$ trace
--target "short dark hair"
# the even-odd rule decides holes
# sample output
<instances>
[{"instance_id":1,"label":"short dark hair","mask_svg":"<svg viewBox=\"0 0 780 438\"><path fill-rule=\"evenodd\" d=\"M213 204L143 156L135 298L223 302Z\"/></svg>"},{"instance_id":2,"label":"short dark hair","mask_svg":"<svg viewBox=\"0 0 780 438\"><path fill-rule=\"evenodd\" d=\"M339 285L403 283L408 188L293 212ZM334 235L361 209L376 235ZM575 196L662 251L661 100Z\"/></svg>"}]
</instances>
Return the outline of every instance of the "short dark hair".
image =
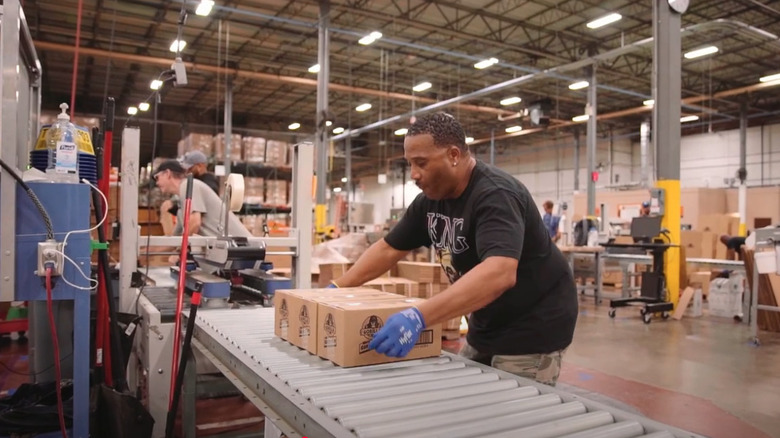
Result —
<instances>
[{"instance_id":1,"label":"short dark hair","mask_svg":"<svg viewBox=\"0 0 780 438\"><path fill-rule=\"evenodd\" d=\"M156 175L161 172L168 170L170 170L173 175L177 177L183 177L187 172L181 164L176 160L167 160L159 165L154 171L153 175L157 176Z\"/></svg>"},{"instance_id":2,"label":"short dark hair","mask_svg":"<svg viewBox=\"0 0 780 438\"><path fill-rule=\"evenodd\" d=\"M428 134L433 137L434 145L440 147L457 146L461 151L468 152L468 148L465 138L465 133L462 126L452 115L442 112L438 112L431 114L425 115L417 119L408 130L407 136L412 136Z\"/></svg>"},{"instance_id":3,"label":"short dark hair","mask_svg":"<svg viewBox=\"0 0 780 438\"><path fill-rule=\"evenodd\" d=\"M552 209L554 205L552 201L548 200L546 201L545 201L543 205L547 208Z\"/></svg>"}]
</instances>

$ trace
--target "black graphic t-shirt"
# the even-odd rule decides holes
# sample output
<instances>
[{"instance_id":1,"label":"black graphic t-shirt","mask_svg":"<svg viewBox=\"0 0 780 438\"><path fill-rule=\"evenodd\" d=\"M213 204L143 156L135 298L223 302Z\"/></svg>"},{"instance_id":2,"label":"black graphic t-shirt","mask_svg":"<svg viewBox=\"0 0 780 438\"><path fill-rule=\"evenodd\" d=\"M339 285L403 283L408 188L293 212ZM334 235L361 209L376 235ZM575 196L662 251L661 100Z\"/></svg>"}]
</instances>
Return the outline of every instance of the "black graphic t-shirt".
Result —
<instances>
[{"instance_id":1,"label":"black graphic t-shirt","mask_svg":"<svg viewBox=\"0 0 780 438\"><path fill-rule=\"evenodd\" d=\"M466 189L459 198L438 201L432 200L421 194L413 201L400 221L385 238L390 247L400 250L410 250L423 246L433 246L452 284L487 257L496 256L512 257L518 260L516 284L487 306L474 312L469 319L468 343L483 354L515 355L553 352L565 348L571 343L578 311L576 288L567 261L551 240L531 195L525 186L509 174L478 160Z\"/></svg>"}]
</instances>

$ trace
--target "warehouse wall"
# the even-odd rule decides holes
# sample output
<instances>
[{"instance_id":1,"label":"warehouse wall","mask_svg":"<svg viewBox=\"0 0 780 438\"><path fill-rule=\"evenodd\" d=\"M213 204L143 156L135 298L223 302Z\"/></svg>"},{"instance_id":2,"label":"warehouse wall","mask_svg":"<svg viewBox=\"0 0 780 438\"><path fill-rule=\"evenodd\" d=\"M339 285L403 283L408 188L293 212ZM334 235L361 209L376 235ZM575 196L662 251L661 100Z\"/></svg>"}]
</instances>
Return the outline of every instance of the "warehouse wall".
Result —
<instances>
[{"instance_id":1,"label":"warehouse wall","mask_svg":"<svg viewBox=\"0 0 780 438\"><path fill-rule=\"evenodd\" d=\"M517 142L523 142L509 151L497 151L496 164L516 177L528 187L540 208L544 200L565 201L572 209L574 194L574 151L572 136L561 136L556 138L542 139L531 143L519 136ZM681 143L681 183L683 187L728 187L727 179L734 178L739 164L739 130L705 133L683 137ZM614 138L611 143L606 139L599 139L596 163L601 163L603 168L596 186L598 190L604 190L611 185L621 185L640 181L640 150L638 134ZM770 126L749 128L747 132L747 154L748 184L752 186L780 184L780 124ZM402 189L400 181L389 180L386 185L378 185L375 179L363 179L356 195L357 201L374 203L376 223L384 222L388 218L390 207L402 207ZM587 192L587 160L584 135L582 134L580 154L580 192ZM404 188L406 193L406 206L419 191L415 186L407 184ZM488 162L489 157L485 148L477 148L477 157ZM649 152L650 176L652 183L654 155L652 148Z\"/></svg>"}]
</instances>

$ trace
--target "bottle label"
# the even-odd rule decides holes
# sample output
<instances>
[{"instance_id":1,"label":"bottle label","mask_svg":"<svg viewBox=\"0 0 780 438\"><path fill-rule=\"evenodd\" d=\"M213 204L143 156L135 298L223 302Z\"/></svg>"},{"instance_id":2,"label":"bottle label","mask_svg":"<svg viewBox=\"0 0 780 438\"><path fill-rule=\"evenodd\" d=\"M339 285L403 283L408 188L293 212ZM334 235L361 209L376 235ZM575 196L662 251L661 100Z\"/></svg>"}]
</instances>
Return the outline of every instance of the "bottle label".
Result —
<instances>
[{"instance_id":1,"label":"bottle label","mask_svg":"<svg viewBox=\"0 0 780 438\"><path fill-rule=\"evenodd\" d=\"M73 142L58 141L57 143L56 158L56 166L55 164L56 173L73 174L77 173L78 152L77 145Z\"/></svg>"}]
</instances>

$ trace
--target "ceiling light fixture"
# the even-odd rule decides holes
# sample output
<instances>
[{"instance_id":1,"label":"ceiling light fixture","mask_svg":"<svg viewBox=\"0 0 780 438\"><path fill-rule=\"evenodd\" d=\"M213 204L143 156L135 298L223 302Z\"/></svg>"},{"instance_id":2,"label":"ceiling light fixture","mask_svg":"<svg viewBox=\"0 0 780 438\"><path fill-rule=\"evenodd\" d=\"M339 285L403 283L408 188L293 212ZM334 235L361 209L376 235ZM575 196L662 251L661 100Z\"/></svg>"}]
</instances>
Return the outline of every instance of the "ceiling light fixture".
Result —
<instances>
[{"instance_id":1,"label":"ceiling light fixture","mask_svg":"<svg viewBox=\"0 0 780 438\"><path fill-rule=\"evenodd\" d=\"M516 104L521 102L523 100L519 97L515 96L507 98L506 98L500 101L501 106L507 106Z\"/></svg>"},{"instance_id":2,"label":"ceiling light fixture","mask_svg":"<svg viewBox=\"0 0 780 438\"><path fill-rule=\"evenodd\" d=\"M328 120L325 122L326 126L327 127L328 127L332 126L333 122L329 120Z\"/></svg>"},{"instance_id":3,"label":"ceiling light fixture","mask_svg":"<svg viewBox=\"0 0 780 438\"><path fill-rule=\"evenodd\" d=\"M510 133L520 132L523 129L522 126L516 125L517 126L512 126L505 129L505 132Z\"/></svg>"},{"instance_id":4,"label":"ceiling light fixture","mask_svg":"<svg viewBox=\"0 0 780 438\"><path fill-rule=\"evenodd\" d=\"M579 81L569 85L568 88L571 90L578 90L586 88L590 85L588 81Z\"/></svg>"},{"instance_id":5,"label":"ceiling light fixture","mask_svg":"<svg viewBox=\"0 0 780 438\"><path fill-rule=\"evenodd\" d=\"M153 90L159 90L163 84L164 83L160 80L156 79L152 81L151 80L150 88Z\"/></svg>"},{"instance_id":6,"label":"ceiling light fixture","mask_svg":"<svg viewBox=\"0 0 780 438\"><path fill-rule=\"evenodd\" d=\"M138 113L138 108L133 106L129 107L128 106L127 112L130 116L135 115Z\"/></svg>"},{"instance_id":7,"label":"ceiling light fixture","mask_svg":"<svg viewBox=\"0 0 780 438\"><path fill-rule=\"evenodd\" d=\"M289 130L296 130L300 128L301 126L301 124L297 122L291 123L288 127Z\"/></svg>"},{"instance_id":8,"label":"ceiling light fixture","mask_svg":"<svg viewBox=\"0 0 780 438\"><path fill-rule=\"evenodd\" d=\"M369 103L364 103L359 105L354 109L359 112L363 112L368 110L372 108L372 105Z\"/></svg>"},{"instance_id":9,"label":"ceiling light fixture","mask_svg":"<svg viewBox=\"0 0 780 438\"><path fill-rule=\"evenodd\" d=\"M335 134L337 135L342 133L346 130L342 127L338 127L332 130L333 134Z\"/></svg>"},{"instance_id":10,"label":"ceiling light fixture","mask_svg":"<svg viewBox=\"0 0 780 438\"><path fill-rule=\"evenodd\" d=\"M575 122L583 122L588 120L589 119L589 115L585 114L581 115L579 115L572 118L572 121Z\"/></svg>"},{"instance_id":11,"label":"ceiling light fixture","mask_svg":"<svg viewBox=\"0 0 780 438\"><path fill-rule=\"evenodd\" d=\"M395 130L394 133L397 136L403 136L407 134L408 130L407 128L402 128Z\"/></svg>"},{"instance_id":12,"label":"ceiling light fixture","mask_svg":"<svg viewBox=\"0 0 780 438\"><path fill-rule=\"evenodd\" d=\"M474 142L475 139L472 137L466 137L465 140L466 143L469 144L473 142Z\"/></svg>"},{"instance_id":13,"label":"ceiling light fixture","mask_svg":"<svg viewBox=\"0 0 780 438\"><path fill-rule=\"evenodd\" d=\"M170 51L175 53L177 52L181 52L185 48L187 44L186 41L182 40L174 40L171 44L169 50L170 48ZM177 51L177 47L178 45L178 49Z\"/></svg>"},{"instance_id":14,"label":"ceiling light fixture","mask_svg":"<svg viewBox=\"0 0 780 438\"><path fill-rule=\"evenodd\" d=\"M148 111L150 107L150 104L147 102L143 102L138 105L139 110L143 112Z\"/></svg>"},{"instance_id":15,"label":"ceiling light fixture","mask_svg":"<svg viewBox=\"0 0 780 438\"><path fill-rule=\"evenodd\" d=\"M370 33L370 34L363 37L357 42L362 45L369 45L382 38L383 34L377 31L374 31Z\"/></svg>"},{"instance_id":16,"label":"ceiling light fixture","mask_svg":"<svg viewBox=\"0 0 780 438\"><path fill-rule=\"evenodd\" d=\"M684 54L685 59L692 59L701 57L713 54L719 51L718 47L714 46L710 46L690 51Z\"/></svg>"},{"instance_id":17,"label":"ceiling light fixture","mask_svg":"<svg viewBox=\"0 0 780 438\"><path fill-rule=\"evenodd\" d=\"M318 64L316 64L309 67L308 70L309 73L318 73L320 70L320 65Z\"/></svg>"},{"instance_id":18,"label":"ceiling light fixture","mask_svg":"<svg viewBox=\"0 0 780 438\"><path fill-rule=\"evenodd\" d=\"M778 74L774 74L766 76L760 78L759 81L763 83L770 82L772 82L780 80L780 73L776 73Z\"/></svg>"},{"instance_id":19,"label":"ceiling light fixture","mask_svg":"<svg viewBox=\"0 0 780 438\"><path fill-rule=\"evenodd\" d=\"M687 116L681 117L680 122L683 123L695 121L699 120L699 116L695 115L691 115Z\"/></svg>"},{"instance_id":20,"label":"ceiling light fixture","mask_svg":"<svg viewBox=\"0 0 780 438\"><path fill-rule=\"evenodd\" d=\"M480 61L474 64L474 68L479 69L484 69L496 64L499 62L498 59L491 57L491 58Z\"/></svg>"},{"instance_id":21,"label":"ceiling light fixture","mask_svg":"<svg viewBox=\"0 0 780 438\"><path fill-rule=\"evenodd\" d=\"M654 99L647 99L649 100L644 100L643 103L644 106L653 106L654 104Z\"/></svg>"},{"instance_id":22,"label":"ceiling light fixture","mask_svg":"<svg viewBox=\"0 0 780 438\"><path fill-rule=\"evenodd\" d=\"M342 190L342 188L340 187L335 187L334 189L333 187L333 192L336 193L340 193Z\"/></svg>"},{"instance_id":23,"label":"ceiling light fixture","mask_svg":"<svg viewBox=\"0 0 780 438\"><path fill-rule=\"evenodd\" d=\"M587 23L586 26L591 29L596 29L618 21L622 19L622 15L618 13L612 13L605 16L599 18Z\"/></svg>"},{"instance_id":24,"label":"ceiling light fixture","mask_svg":"<svg viewBox=\"0 0 780 438\"><path fill-rule=\"evenodd\" d=\"M429 89L433 86L432 85L431 83L426 81L427 82L422 82L416 85L411 89L416 92L421 92Z\"/></svg>"},{"instance_id":25,"label":"ceiling light fixture","mask_svg":"<svg viewBox=\"0 0 780 438\"><path fill-rule=\"evenodd\" d=\"M346 183L348 180L348 178L346 177L342 177L341 180L342 183Z\"/></svg>"},{"instance_id":26,"label":"ceiling light fixture","mask_svg":"<svg viewBox=\"0 0 780 438\"><path fill-rule=\"evenodd\" d=\"M196 9L196 15L201 16L208 16L210 13L215 3L213 0L202 0L199 4Z\"/></svg>"}]
</instances>

